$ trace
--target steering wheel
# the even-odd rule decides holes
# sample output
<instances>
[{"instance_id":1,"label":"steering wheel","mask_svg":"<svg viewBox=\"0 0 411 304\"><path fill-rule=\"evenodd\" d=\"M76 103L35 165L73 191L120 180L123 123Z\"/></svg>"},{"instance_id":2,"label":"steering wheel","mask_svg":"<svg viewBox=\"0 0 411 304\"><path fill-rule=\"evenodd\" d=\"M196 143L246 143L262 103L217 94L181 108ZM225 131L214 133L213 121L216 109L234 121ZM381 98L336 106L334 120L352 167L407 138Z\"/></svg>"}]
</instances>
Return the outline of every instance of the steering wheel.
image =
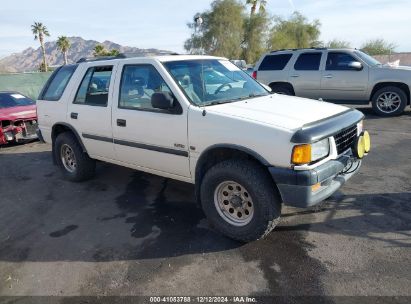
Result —
<instances>
[{"instance_id":1,"label":"steering wheel","mask_svg":"<svg viewBox=\"0 0 411 304\"><path fill-rule=\"evenodd\" d=\"M227 82L228 83L225 83L219 86L215 92L214 94L218 94L222 89L223 88L226 86L228 86L231 90L232 86L231 84Z\"/></svg>"}]
</instances>

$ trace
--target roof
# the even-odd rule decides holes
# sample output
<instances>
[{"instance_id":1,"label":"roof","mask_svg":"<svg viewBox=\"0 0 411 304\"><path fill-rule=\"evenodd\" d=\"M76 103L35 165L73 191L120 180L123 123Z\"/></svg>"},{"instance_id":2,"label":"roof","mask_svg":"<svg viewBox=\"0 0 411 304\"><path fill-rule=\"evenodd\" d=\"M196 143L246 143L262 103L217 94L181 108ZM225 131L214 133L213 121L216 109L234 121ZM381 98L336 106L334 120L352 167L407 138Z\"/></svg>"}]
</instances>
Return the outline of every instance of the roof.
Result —
<instances>
[{"instance_id":1,"label":"roof","mask_svg":"<svg viewBox=\"0 0 411 304\"><path fill-rule=\"evenodd\" d=\"M285 52L304 51L321 51L325 50L332 51L350 51L355 50L352 48L296 48L292 49L286 49L274 50L268 53Z\"/></svg>"}]
</instances>

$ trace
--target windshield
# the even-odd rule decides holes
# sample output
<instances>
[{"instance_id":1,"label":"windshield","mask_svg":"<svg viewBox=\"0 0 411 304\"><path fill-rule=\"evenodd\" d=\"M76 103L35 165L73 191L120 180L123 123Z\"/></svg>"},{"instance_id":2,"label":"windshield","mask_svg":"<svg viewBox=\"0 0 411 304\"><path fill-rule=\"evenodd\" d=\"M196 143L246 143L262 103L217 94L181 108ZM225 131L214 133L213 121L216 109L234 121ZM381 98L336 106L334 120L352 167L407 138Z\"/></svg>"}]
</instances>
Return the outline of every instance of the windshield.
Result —
<instances>
[{"instance_id":1,"label":"windshield","mask_svg":"<svg viewBox=\"0 0 411 304\"><path fill-rule=\"evenodd\" d=\"M36 103L32 100L20 94L16 93L0 93L0 108L9 108L14 107L32 105Z\"/></svg>"},{"instance_id":2,"label":"windshield","mask_svg":"<svg viewBox=\"0 0 411 304\"><path fill-rule=\"evenodd\" d=\"M196 105L204 106L222 103L237 101L243 99L266 95L270 94L265 89L252 78L233 64L226 60L209 59L207 60L192 60L174 61L163 63L175 80L183 90L188 98Z\"/></svg>"},{"instance_id":3,"label":"windshield","mask_svg":"<svg viewBox=\"0 0 411 304\"><path fill-rule=\"evenodd\" d=\"M354 51L356 55L358 55L364 62L370 66L374 66L381 65L381 63L377 60L369 55L361 51Z\"/></svg>"}]
</instances>

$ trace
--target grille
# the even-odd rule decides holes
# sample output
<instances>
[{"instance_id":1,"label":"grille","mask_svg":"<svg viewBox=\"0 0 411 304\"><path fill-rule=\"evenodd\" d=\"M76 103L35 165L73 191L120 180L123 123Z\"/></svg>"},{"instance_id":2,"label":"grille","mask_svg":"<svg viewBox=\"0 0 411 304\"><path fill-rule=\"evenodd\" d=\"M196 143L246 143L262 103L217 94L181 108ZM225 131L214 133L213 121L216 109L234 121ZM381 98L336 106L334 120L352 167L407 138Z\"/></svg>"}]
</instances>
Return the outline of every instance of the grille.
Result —
<instances>
[{"instance_id":1,"label":"grille","mask_svg":"<svg viewBox=\"0 0 411 304\"><path fill-rule=\"evenodd\" d=\"M336 134L334 137L337 149L338 154L340 154L352 147L354 141L357 136L357 127L358 126L354 125Z\"/></svg>"},{"instance_id":2,"label":"grille","mask_svg":"<svg viewBox=\"0 0 411 304\"><path fill-rule=\"evenodd\" d=\"M37 123L34 119L33 121L25 121L26 131L26 135L32 135L36 133Z\"/></svg>"}]
</instances>

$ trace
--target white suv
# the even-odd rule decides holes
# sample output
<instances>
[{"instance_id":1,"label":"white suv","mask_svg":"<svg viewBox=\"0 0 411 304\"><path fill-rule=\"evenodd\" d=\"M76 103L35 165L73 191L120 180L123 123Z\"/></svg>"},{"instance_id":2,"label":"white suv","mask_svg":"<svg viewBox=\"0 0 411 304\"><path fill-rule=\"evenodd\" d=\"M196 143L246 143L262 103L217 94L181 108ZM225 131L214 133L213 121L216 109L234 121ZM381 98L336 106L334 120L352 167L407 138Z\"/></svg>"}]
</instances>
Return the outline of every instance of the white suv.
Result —
<instances>
[{"instance_id":1,"label":"white suv","mask_svg":"<svg viewBox=\"0 0 411 304\"><path fill-rule=\"evenodd\" d=\"M237 240L250 241L263 237L279 222L282 203L298 207L312 206L328 197L359 169L362 157L370 150L368 133L362 130L363 115L357 111L341 106L270 93L251 77L224 58L201 56L170 55L157 57L135 58L114 57L103 60L83 60L77 64L63 66L55 71L43 89L37 102L40 138L52 144L54 161L61 169L65 178L72 181L81 181L92 177L95 169L95 159L194 184L197 198L212 225L226 235Z\"/></svg>"}]
</instances>

